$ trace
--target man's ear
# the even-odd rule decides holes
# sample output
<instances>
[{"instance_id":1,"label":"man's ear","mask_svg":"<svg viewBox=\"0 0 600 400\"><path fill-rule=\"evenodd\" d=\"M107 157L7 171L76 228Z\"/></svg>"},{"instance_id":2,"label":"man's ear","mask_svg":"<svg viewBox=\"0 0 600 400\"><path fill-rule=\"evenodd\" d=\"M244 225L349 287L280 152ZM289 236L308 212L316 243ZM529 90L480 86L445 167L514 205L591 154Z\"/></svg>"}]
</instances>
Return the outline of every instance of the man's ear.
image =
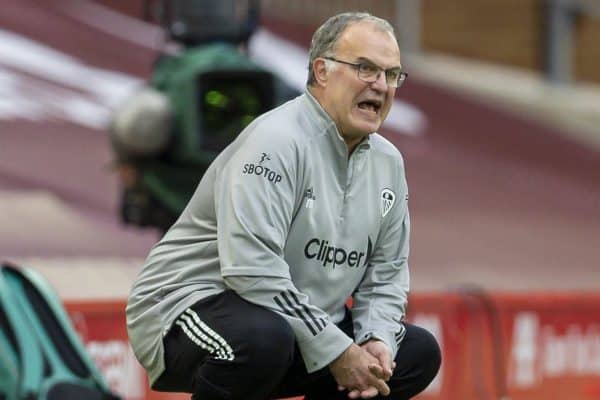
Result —
<instances>
[{"instance_id":1,"label":"man's ear","mask_svg":"<svg viewBox=\"0 0 600 400\"><path fill-rule=\"evenodd\" d=\"M326 61L321 58L316 58L313 62L313 72L318 85L321 86L326 86L328 78L328 72L326 66Z\"/></svg>"}]
</instances>

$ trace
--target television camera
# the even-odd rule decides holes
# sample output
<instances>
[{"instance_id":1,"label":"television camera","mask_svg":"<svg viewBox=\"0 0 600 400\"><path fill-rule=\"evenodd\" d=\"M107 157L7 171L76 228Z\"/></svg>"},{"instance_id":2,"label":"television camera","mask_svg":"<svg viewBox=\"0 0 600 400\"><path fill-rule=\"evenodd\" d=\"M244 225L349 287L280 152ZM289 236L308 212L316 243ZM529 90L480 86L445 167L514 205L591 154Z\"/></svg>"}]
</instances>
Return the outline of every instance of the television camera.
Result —
<instances>
[{"instance_id":1,"label":"television camera","mask_svg":"<svg viewBox=\"0 0 600 400\"><path fill-rule=\"evenodd\" d=\"M244 52L245 44L258 26L259 10L258 0L163 0L157 2L161 24L171 39L182 44L182 51L174 55L162 55L156 62L149 82L116 111L110 127L111 139L122 188L120 214L122 222L143 227L156 227L165 232L181 213L210 163L255 117L298 94L271 73L252 62Z\"/></svg>"}]
</instances>

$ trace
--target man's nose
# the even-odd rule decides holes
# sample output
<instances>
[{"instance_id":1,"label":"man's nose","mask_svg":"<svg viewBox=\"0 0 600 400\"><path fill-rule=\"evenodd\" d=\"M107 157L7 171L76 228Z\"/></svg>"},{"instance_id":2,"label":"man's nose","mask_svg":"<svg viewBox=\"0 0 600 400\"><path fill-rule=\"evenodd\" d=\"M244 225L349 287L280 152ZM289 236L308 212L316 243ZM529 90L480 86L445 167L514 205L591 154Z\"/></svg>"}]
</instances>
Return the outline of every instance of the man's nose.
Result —
<instances>
[{"instance_id":1,"label":"man's nose","mask_svg":"<svg viewBox=\"0 0 600 400\"><path fill-rule=\"evenodd\" d=\"M385 71L380 71L377 76L375 82L372 83L371 86L373 89L382 91L386 91L389 87L387 83Z\"/></svg>"}]
</instances>

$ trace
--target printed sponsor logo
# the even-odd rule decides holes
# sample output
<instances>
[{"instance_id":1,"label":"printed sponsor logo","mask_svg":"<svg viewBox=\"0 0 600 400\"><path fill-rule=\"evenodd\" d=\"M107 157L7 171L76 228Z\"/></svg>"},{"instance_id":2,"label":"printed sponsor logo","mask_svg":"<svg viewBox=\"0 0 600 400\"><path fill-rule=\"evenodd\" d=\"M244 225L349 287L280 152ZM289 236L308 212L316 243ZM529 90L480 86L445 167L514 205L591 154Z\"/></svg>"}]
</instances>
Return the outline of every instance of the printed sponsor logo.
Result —
<instances>
[{"instance_id":1,"label":"printed sponsor logo","mask_svg":"<svg viewBox=\"0 0 600 400\"><path fill-rule=\"evenodd\" d=\"M268 154L263 152L260 157L259 164L261 164L265 161L267 160L271 160L270 156Z\"/></svg>"},{"instance_id":2,"label":"printed sponsor logo","mask_svg":"<svg viewBox=\"0 0 600 400\"><path fill-rule=\"evenodd\" d=\"M514 319L510 364L510 384L520 388L528 388L542 384L545 378L553 378L569 376L600 376L600 325L571 323L561 329L550 324L543 324L536 312L519 312Z\"/></svg>"},{"instance_id":3,"label":"printed sponsor logo","mask_svg":"<svg viewBox=\"0 0 600 400\"><path fill-rule=\"evenodd\" d=\"M242 173L248 175L255 175L260 176L267 180L276 184L282 180L282 175L273 170L262 165L265 162L271 160L269 154L263 152L259 157L256 164L252 163L248 163L244 164Z\"/></svg>"},{"instance_id":4,"label":"printed sponsor logo","mask_svg":"<svg viewBox=\"0 0 600 400\"><path fill-rule=\"evenodd\" d=\"M250 164L244 164L242 173L249 175L255 175L260 176L275 184L279 183L282 179L282 175L266 167L260 165Z\"/></svg>"},{"instance_id":5,"label":"printed sponsor logo","mask_svg":"<svg viewBox=\"0 0 600 400\"><path fill-rule=\"evenodd\" d=\"M349 267L357 267L366 266L372 251L372 243L369 237L366 251L348 250L343 248L330 245L329 241L316 238L313 238L307 242L304 251L305 256L309 259L315 259L321 262L323 267L326 267L331 264L333 267L346 265Z\"/></svg>"},{"instance_id":6,"label":"printed sponsor logo","mask_svg":"<svg viewBox=\"0 0 600 400\"><path fill-rule=\"evenodd\" d=\"M381 195L381 209L382 217L385 217L389 212L393 206L395 202L396 197L395 193L391 190L386 188L382 190Z\"/></svg>"}]
</instances>

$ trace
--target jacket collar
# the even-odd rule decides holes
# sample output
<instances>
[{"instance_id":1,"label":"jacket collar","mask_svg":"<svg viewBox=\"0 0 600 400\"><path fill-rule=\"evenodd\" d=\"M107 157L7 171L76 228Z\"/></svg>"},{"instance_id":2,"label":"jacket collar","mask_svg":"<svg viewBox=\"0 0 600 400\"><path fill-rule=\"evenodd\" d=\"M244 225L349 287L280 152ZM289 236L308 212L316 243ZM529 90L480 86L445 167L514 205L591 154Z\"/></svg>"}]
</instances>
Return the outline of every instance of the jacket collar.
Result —
<instances>
[{"instance_id":1,"label":"jacket collar","mask_svg":"<svg viewBox=\"0 0 600 400\"><path fill-rule=\"evenodd\" d=\"M310 119L315 122L315 128L326 133L332 140L337 148L344 151L343 152L346 156L348 148L344 140L341 136L334 121L310 92L307 87L304 94L304 102L307 104L311 114L314 118ZM370 149L370 135L368 135L359 143L355 151Z\"/></svg>"}]
</instances>

